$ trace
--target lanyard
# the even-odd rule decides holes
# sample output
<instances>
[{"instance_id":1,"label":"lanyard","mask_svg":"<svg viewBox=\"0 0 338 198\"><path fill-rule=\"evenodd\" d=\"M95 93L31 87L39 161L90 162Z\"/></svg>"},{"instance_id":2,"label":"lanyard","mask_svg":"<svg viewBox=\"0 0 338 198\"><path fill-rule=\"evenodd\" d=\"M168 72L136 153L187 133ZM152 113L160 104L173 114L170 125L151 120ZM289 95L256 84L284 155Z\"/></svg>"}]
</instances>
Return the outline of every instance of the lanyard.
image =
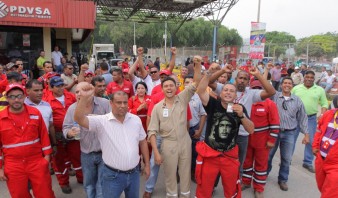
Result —
<instances>
[{"instance_id":1,"label":"lanyard","mask_svg":"<svg viewBox=\"0 0 338 198\"><path fill-rule=\"evenodd\" d=\"M240 97L237 97L234 101L235 104L238 104L244 95L245 91L243 91Z\"/></svg>"}]
</instances>

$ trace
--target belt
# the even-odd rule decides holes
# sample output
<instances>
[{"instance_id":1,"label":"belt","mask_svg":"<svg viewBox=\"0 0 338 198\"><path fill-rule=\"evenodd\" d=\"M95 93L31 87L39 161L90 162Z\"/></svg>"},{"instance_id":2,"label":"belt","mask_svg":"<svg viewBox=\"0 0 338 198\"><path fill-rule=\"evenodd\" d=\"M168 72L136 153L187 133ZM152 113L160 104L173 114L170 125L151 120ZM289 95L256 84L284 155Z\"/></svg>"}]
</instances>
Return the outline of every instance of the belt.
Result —
<instances>
[{"instance_id":1,"label":"belt","mask_svg":"<svg viewBox=\"0 0 338 198\"><path fill-rule=\"evenodd\" d=\"M105 164L106 167L111 170L118 173L131 174L135 172L137 169L138 171L139 166L138 164L135 168L128 170L125 171L121 170L115 169Z\"/></svg>"},{"instance_id":2,"label":"belt","mask_svg":"<svg viewBox=\"0 0 338 198\"><path fill-rule=\"evenodd\" d=\"M279 130L284 131L292 131L297 129L298 128L288 129L284 129L282 128Z\"/></svg>"},{"instance_id":3,"label":"belt","mask_svg":"<svg viewBox=\"0 0 338 198\"><path fill-rule=\"evenodd\" d=\"M317 113L309 115L306 116L311 117L317 115Z\"/></svg>"},{"instance_id":4,"label":"belt","mask_svg":"<svg viewBox=\"0 0 338 198\"><path fill-rule=\"evenodd\" d=\"M103 152L101 151L93 151L88 154L99 154Z\"/></svg>"}]
</instances>

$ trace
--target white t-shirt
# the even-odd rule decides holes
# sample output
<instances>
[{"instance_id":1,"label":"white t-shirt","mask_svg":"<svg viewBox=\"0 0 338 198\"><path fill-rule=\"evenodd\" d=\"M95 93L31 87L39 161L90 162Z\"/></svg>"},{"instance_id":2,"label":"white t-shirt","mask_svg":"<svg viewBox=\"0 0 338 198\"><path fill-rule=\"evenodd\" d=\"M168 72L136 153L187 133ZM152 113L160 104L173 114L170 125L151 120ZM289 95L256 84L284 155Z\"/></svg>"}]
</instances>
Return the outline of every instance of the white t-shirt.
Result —
<instances>
[{"instance_id":1,"label":"white t-shirt","mask_svg":"<svg viewBox=\"0 0 338 198\"><path fill-rule=\"evenodd\" d=\"M52 52L53 64L57 66L61 64L61 58L63 57L61 52L59 51L54 51Z\"/></svg>"},{"instance_id":2,"label":"white t-shirt","mask_svg":"<svg viewBox=\"0 0 338 198\"><path fill-rule=\"evenodd\" d=\"M324 78L326 81L326 83L331 84L332 84L335 78L335 76L333 75L329 76L327 76Z\"/></svg>"}]
</instances>

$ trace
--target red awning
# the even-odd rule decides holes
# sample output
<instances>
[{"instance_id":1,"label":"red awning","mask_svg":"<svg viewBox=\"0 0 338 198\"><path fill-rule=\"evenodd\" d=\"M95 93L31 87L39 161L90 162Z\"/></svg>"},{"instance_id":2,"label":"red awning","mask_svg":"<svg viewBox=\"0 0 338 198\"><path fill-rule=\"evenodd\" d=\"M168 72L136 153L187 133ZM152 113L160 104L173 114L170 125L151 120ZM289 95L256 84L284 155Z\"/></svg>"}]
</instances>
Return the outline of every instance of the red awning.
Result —
<instances>
[{"instance_id":1,"label":"red awning","mask_svg":"<svg viewBox=\"0 0 338 198\"><path fill-rule=\"evenodd\" d=\"M47 0L32 0L28 1L8 0L0 0L0 25L22 26L35 27L69 28L90 29L94 29L95 25L96 11L96 7L93 1L60 0L55 1Z\"/></svg>"}]
</instances>

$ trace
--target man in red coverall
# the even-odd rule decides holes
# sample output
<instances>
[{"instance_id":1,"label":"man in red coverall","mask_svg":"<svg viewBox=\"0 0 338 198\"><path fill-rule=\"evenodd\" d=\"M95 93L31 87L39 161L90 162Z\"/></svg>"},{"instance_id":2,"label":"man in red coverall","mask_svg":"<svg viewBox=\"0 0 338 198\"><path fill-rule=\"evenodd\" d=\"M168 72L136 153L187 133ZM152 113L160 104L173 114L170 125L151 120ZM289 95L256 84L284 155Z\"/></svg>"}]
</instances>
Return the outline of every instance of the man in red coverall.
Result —
<instances>
[{"instance_id":1,"label":"man in red coverall","mask_svg":"<svg viewBox=\"0 0 338 198\"><path fill-rule=\"evenodd\" d=\"M264 188L268 174L267 175L268 166L268 162L270 149L274 147L275 142L278 135L280 122L279 119L278 109L275 103L269 99L267 99L261 102L258 102L252 105L251 114L251 119L255 126L255 132L249 136L247 152L245 160L243 165L242 186L242 191L250 187L253 180L253 185L255 198L263 197ZM262 89L262 84L257 80L253 80L250 84L251 89Z\"/></svg>"},{"instance_id":2,"label":"man in red coverall","mask_svg":"<svg viewBox=\"0 0 338 198\"><path fill-rule=\"evenodd\" d=\"M338 109L331 109L333 110L326 111L318 122L318 126L317 131L315 135L312 147L313 148L313 152L316 157L315 164L315 171L317 184L318 188L321 193L322 198L334 197L338 197L338 190L337 192L338 184L338 149L337 145L338 135L337 128L338 130Z\"/></svg>"},{"instance_id":3,"label":"man in red coverall","mask_svg":"<svg viewBox=\"0 0 338 198\"><path fill-rule=\"evenodd\" d=\"M225 84L222 88L220 95L220 100L216 100L209 95L206 90L209 82L209 77L212 75L211 72L221 68L219 67L214 69L212 64L201 81L197 89L197 92L207 113L207 124L205 138L205 142L197 142L196 149L198 156L196 162L196 167L195 174L197 186L196 193L196 197L203 198L212 197L212 193L217 175L220 173L222 180L224 193L224 197L241 197L241 193L239 175L239 169L240 163L238 157L238 147L236 143L240 125L243 125L244 129L250 134L254 132L254 124L248 119L248 115L244 106L240 104L234 104L233 101L235 100L237 91L235 86L231 84ZM232 65L227 65L225 70L228 72L232 71Z\"/></svg>"},{"instance_id":4,"label":"man in red coverall","mask_svg":"<svg viewBox=\"0 0 338 198\"><path fill-rule=\"evenodd\" d=\"M32 186L34 197L39 198L55 198L52 188L51 179L48 168L50 157L52 150L47 130L40 112L36 108L28 106L24 104L25 95L23 86L18 84L9 84L6 89L6 95L9 105L5 110L0 113L0 144L2 148L0 151L0 181L6 181L11 197L16 198L30 198L32 197L27 187L29 180ZM5 162L5 166L3 170L3 158Z\"/></svg>"},{"instance_id":5,"label":"man in red coverall","mask_svg":"<svg viewBox=\"0 0 338 198\"><path fill-rule=\"evenodd\" d=\"M68 169L65 164L67 157L70 159L73 165L73 168L76 172L76 177L78 182L81 183L83 182L83 176L81 168L80 151L80 144L78 140L66 141L63 136L62 129L63 120L70 105L77 101L74 94L64 90L64 83L62 78L58 76L55 76L50 79L49 83L50 87L50 93L45 95L44 96L43 100L47 101L50 104L53 111L53 118L57 143L57 151L53 159L53 167L59 183L63 193L68 194L72 192L72 191L69 185L69 174Z\"/></svg>"}]
</instances>

